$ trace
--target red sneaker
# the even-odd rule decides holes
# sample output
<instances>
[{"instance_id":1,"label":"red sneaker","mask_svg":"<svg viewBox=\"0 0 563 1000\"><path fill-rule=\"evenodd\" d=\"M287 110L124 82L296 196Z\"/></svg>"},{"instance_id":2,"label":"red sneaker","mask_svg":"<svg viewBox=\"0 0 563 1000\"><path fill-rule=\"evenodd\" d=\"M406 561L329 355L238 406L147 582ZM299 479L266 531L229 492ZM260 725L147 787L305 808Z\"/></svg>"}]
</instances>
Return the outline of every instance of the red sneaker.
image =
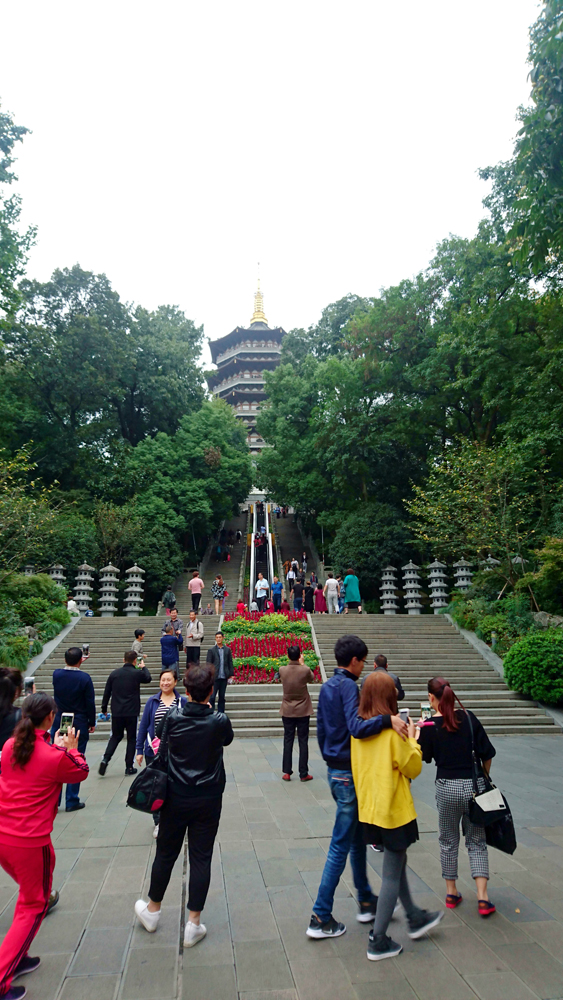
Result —
<instances>
[{"instance_id":1,"label":"red sneaker","mask_svg":"<svg viewBox=\"0 0 563 1000\"><path fill-rule=\"evenodd\" d=\"M289 774L285 773L282 777L282 780L286 781L290 781L291 780L291 776Z\"/></svg>"},{"instance_id":2,"label":"red sneaker","mask_svg":"<svg viewBox=\"0 0 563 1000\"><path fill-rule=\"evenodd\" d=\"M446 907L452 909L456 908L462 901L463 898L461 894L448 894L446 897Z\"/></svg>"},{"instance_id":3,"label":"red sneaker","mask_svg":"<svg viewBox=\"0 0 563 1000\"><path fill-rule=\"evenodd\" d=\"M308 781L313 780L313 776L311 774L307 774L306 776L300 778L301 781L304 782Z\"/></svg>"},{"instance_id":4,"label":"red sneaker","mask_svg":"<svg viewBox=\"0 0 563 1000\"><path fill-rule=\"evenodd\" d=\"M485 918L496 912L496 907L491 901L487 900L479 900L478 905L479 915Z\"/></svg>"}]
</instances>

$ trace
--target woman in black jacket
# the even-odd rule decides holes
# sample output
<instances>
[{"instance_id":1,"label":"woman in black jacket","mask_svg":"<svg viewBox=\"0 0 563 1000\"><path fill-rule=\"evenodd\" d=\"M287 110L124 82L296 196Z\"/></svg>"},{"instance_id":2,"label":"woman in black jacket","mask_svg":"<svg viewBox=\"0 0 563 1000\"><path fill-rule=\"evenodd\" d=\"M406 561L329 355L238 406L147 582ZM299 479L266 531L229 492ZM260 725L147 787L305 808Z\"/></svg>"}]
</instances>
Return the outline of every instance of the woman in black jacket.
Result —
<instances>
[{"instance_id":1,"label":"woman in black jacket","mask_svg":"<svg viewBox=\"0 0 563 1000\"><path fill-rule=\"evenodd\" d=\"M173 868L182 848L187 830L188 836L189 866L188 919L185 930L184 947L192 947L206 935L206 927L199 921L209 889L213 848L221 814L222 796L226 782L222 749L233 741L233 732L230 720L222 713L214 714L209 702L213 690L214 668L210 663L198 664L192 663L184 678L189 703L182 708L171 708L165 719L157 757L166 765L168 776L167 796L161 811L156 854L152 869L148 903L141 899L135 904L136 915L147 931L154 932L159 922L161 905Z\"/></svg>"},{"instance_id":2,"label":"woman in black jacket","mask_svg":"<svg viewBox=\"0 0 563 1000\"><path fill-rule=\"evenodd\" d=\"M459 841L461 821L472 874L476 884L479 915L486 918L496 911L488 896L487 884L489 876L488 854L484 827L472 824L467 813L474 794L472 756L472 747L484 773L488 775L492 759L496 753L482 725L474 714L465 710L444 678L436 677L428 682L429 702L435 713L432 720L421 725L419 740L424 762L431 763L433 759L437 765L436 788L436 801L438 810L440 854L442 874L447 886L446 907L454 909L463 901L457 890ZM479 791L485 791L484 778L478 778ZM461 708L455 710L456 699Z\"/></svg>"}]
</instances>

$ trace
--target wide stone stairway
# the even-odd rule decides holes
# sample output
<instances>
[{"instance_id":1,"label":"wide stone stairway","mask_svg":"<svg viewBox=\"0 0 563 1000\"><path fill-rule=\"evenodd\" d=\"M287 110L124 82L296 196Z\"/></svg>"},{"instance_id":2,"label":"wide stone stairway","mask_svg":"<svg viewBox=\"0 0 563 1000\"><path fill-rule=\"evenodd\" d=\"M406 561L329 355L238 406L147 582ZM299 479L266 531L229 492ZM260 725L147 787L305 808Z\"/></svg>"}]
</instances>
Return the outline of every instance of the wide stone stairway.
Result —
<instances>
[{"instance_id":1,"label":"wide stone stairway","mask_svg":"<svg viewBox=\"0 0 563 1000\"><path fill-rule=\"evenodd\" d=\"M300 531L291 513L286 518L278 517L272 511L272 521L280 549L282 562L296 558L301 565L303 550L307 555L307 569L309 574L313 569L318 574L316 562L308 545L304 542Z\"/></svg>"},{"instance_id":2,"label":"wide stone stairway","mask_svg":"<svg viewBox=\"0 0 563 1000\"><path fill-rule=\"evenodd\" d=\"M332 675L335 666L334 645L338 637L346 633L357 634L365 641L369 651L364 676L373 668L374 656L381 653L388 657L389 669L398 674L405 692L405 699L401 707L409 707L413 718L419 718L420 703L428 701L427 682L432 676L442 676L447 679L465 707L474 711L491 734L519 735L560 735L563 731L536 703L510 690L495 670L443 615L406 616L362 615L352 614L346 615L313 615L312 619L322 659L328 676Z\"/></svg>"},{"instance_id":3,"label":"wide stone stairway","mask_svg":"<svg viewBox=\"0 0 563 1000\"><path fill-rule=\"evenodd\" d=\"M80 646L84 643L90 643L90 656L83 667L92 676L96 697L96 711L100 712L103 693L107 678L113 669L122 665L124 652L131 650L135 629L142 628L146 631L143 646L146 663L152 677L151 684L141 685L141 705L143 706L149 696L157 691L161 665L160 635L165 618L140 616L128 618L81 618L77 625L39 668L35 675L37 690L52 692L52 674L54 669L64 666L64 651L71 646ZM206 650L215 642L214 637L220 619L214 615L202 618L205 634L201 658L205 658ZM89 739L109 739L110 723L98 721L95 733ZM185 653L180 653L181 673L185 663ZM183 684L179 689L184 693ZM186 621L187 616L180 615Z\"/></svg>"},{"instance_id":4,"label":"wide stone stairway","mask_svg":"<svg viewBox=\"0 0 563 1000\"><path fill-rule=\"evenodd\" d=\"M202 594L201 609L205 608L208 602L214 610L214 603L211 593L211 585L217 573L221 574L226 585L229 595L225 600L224 611L234 611L236 607L241 562L245 557L246 549L247 516L246 512L225 522L225 528L227 532L231 529L236 533L239 529L242 533L241 542L234 544L230 562L214 560L215 552L212 552L211 558L203 574L205 588ZM192 606L191 595L188 587L189 581L192 577L191 572L186 572L175 582L174 589L176 596L176 605L180 616L186 621Z\"/></svg>"}]
</instances>

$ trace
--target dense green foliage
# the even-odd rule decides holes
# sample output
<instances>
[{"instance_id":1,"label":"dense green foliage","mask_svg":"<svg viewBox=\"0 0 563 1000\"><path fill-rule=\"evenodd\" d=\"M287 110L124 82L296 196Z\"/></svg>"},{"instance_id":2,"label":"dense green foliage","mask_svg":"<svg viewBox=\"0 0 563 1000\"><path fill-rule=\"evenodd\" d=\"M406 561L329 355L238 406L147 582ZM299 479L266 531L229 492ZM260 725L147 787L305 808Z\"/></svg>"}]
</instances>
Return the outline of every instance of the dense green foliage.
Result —
<instances>
[{"instance_id":1,"label":"dense green foliage","mask_svg":"<svg viewBox=\"0 0 563 1000\"><path fill-rule=\"evenodd\" d=\"M486 584L478 582L469 593L456 595L447 610L460 627L476 632L477 636L489 645L494 645L496 654L503 656L511 646L530 631L535 632L537 628L530 607L529 599L522 593L512 593L506 598L499 600L487 598L485 592Z\"/></svg>"},{"instance_id":2,"label":"dense green foliage","mask_svg":"<svg viewBox=\"0 0 563 1000\"><path fill-rule=\"evenodd\" d=\"M504 659L504 672L505 678L510 687L537 700L557 705L563 701L563 632L559 629L549 629L543 633L535 632L524 637L512 646Z\"/></svg>"},{"instance_id":3,"label":"dense green foliage","mask_svg":"<svg viewBox=\"0 0 563 1000\"><path fill-rule=\"evenodd\" d=\"M494 181L493 192L488 202L499 223L517 246L516 258L527 264L536 272L550 271L558 267L560 254L563 249L563 207L561 201L563 175L563 0L545 0L541 14L532 29L529 59L531 64L532 104L519 112L521 127L518 134L513 158L508 162L482 172L484 177L492 177Z\"/></svg>"},{"instance_id":4,"label":"dense green foliage","mask_svg":"<svg viewBox=\"0 0 563 1000\"><path fill-rule=\"evenodd\" d=\"M55 637L72 618L66 608L66 592L45 575L26 576L14 573L4 579L0 587L0 665L25 670L30 655L35 655L41 651L42 644ZM32 626L38 633L38 640L31 642L25 633L25 626Z\"/></svg>"}]
</instances>

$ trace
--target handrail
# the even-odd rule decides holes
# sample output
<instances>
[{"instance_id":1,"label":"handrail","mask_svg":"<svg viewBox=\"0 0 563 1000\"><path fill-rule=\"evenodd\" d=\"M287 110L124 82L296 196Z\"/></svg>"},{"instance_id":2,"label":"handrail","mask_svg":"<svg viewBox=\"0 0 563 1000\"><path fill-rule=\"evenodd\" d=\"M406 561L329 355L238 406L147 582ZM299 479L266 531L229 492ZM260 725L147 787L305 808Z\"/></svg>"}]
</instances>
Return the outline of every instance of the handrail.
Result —
<instances>
[{"instance_id":1,"label":"handrail","mask_svg":"<svg viewBox=\"0 0 563 1000\"><path fill-rule=\"evenodd\" d=\"M273 549L271 525L272 525L271 510L271 506L269 503L266 507L266 516L267 520L266 525L267 529L268 549L268 580L270 587L270 595L272 592L273 578L276 574L274 570L274 564Z\"/></svg>"},{"instance_id":2,"label":"handrail","mask_svg":"<svg viewBox=\"0 0 563 1000\"><path fill-rule=\"evenodd\" d=\"M254 592L256 576L256 548L254 544L254 540L257 529L257 503L252 504L253 510L253 526L251 542L250 582L249 591L249 607L254 599Z\"/></svg>"}]
</instances>

